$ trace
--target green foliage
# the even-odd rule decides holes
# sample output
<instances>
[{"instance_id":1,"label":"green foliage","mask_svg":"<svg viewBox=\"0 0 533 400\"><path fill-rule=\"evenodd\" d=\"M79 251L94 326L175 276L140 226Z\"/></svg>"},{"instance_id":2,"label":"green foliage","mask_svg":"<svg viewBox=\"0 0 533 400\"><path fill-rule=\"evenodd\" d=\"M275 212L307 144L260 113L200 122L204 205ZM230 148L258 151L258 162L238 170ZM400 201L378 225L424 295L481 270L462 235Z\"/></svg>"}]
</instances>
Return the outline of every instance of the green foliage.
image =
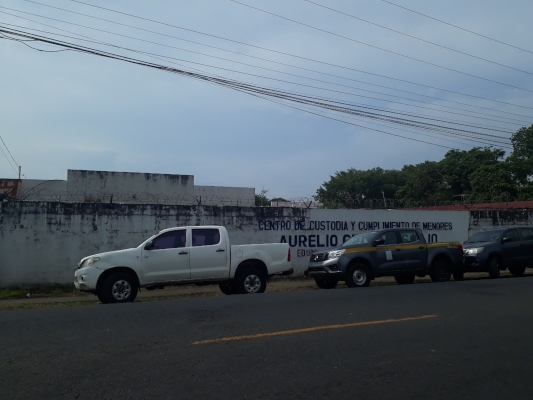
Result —
<instances>
[{"instance_id":1,"label":"green foliage","mask_svg":"<svg viewBox=\"0 0 533 400\"><path fill-rule=\"evenodd\" d=\"M352 168L347 171L337 172L328 182L324 182L322 186L318 189L314 197L328 208L352 208L360 206L364 203L365 199L388 198L393 198L396 192L405 182L404 174L400 171L377 168L365 171L357 170Z\"/></svg>"},{"instance_id":2,"label":"green foliage","mask_svg":"<svg viewBox=\"0 0 533 400\"><path fill-rule=\"evenodd\" d=\"M270 206L270 201L267 197L266 195L268 191L268 190L263 189L260 194L255 194L255 206L259 207L263 207Z\"/></svg>"},{"instance_id":3,"label":"green foliage","mask_svg":"<svg viewBox=\"0 0 533 400\"><path fill-rule=\"evenodd\" d=\"M498 201L508 201L512 198L515 198L517 193L517 187L508 163L501 163L497 165L489 165L481 166L468 177L473 189L469 200L476 202Z\"/></svg>"},{"instance_id":4,"label":"green foliage","mask_svg":"<svg viewBox=\"0 0 533 400\"><path fill-rule=\"evenodd\" d=\"M529 128L522 128L512 135L511 140L513 147L513 151L510 158L515 161L521 160L522 161L530 161L533 157L533 124Z\"/></svg>"},{"instance_id":5,"label":"green foliage","mask_svg":"<svg viewBox=\"0 0 533 400\"><path fill-rule=\"evenodd\" d=\"M449 190L447 192L448 200L452 200L449 196L456 196L471 193L472 189L469 176L479 168L483 166L493 166L498 165L505 154L504 150L489 148L478 148L477 147L468 151L452 150L446 153L444 159L439 162L443 173L443 180Z\"/></svg>"},{"instance_id":6,"label":"green foliage","mask_svg":"<svg viewBox=\"0 0 533 400\"><path fill-rule=\"evenodd\" d=\"M527 128L521 128L511 138L514 152L505 160L505 150L491 147L475 147L468 151L456 150L448 151L441 161L428 161L415 165L405 165L400 171L375 168L368 170L357 170L352 168L346 171L337 172L316 191L315 199L323 203L326 208L363 208L369 200L396 199L414 205L428 205L437 203L466 201L485 202L495 201L524 200L533 199L533 125ZM384 201L383 206L387 206L388 202Z\"/></svg>"},{"instance_id":7,"label":"green foliage","mask_svg":"<svg viewBox=\"0 0 533 400\"><path fill-rule=\"evenodd\" d=\"M447 196L447 186L444 181L442 167L436 162L426 161L420 164L404 166L402 170L406 177L406 182L396 193L396 197L405 202L415 202L432 203L444 200Z\"/></svg>"}]
</instances>

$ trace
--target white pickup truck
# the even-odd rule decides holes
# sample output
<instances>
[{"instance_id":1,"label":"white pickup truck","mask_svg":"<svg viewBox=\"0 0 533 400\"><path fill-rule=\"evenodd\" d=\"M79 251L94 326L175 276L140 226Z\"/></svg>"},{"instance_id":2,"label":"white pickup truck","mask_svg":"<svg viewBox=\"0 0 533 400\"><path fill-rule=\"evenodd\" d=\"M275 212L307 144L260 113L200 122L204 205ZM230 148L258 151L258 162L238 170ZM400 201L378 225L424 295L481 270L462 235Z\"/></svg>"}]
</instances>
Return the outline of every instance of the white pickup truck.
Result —
<instances>
[{"instance_id":1,"label":"white pickup truck","mask_svg":"<svg viewBox=\"0 0 533 400\"><path fill-rule=\"evenodd\" d=\"M139 288L154 288L162 286L193 283L198 284L218 284L223 293L232 294L261 293L265 291L268 278L274 275L292 275L289 244L283 243L231 245L226 227L218 226L190 226L165 229L143 242L137 248L107 252L86 257L81 260L76 271L74 284L77 289L91 292L96 295L102 303L121 303L134 301Z\"/></svg>"}]
</instances>

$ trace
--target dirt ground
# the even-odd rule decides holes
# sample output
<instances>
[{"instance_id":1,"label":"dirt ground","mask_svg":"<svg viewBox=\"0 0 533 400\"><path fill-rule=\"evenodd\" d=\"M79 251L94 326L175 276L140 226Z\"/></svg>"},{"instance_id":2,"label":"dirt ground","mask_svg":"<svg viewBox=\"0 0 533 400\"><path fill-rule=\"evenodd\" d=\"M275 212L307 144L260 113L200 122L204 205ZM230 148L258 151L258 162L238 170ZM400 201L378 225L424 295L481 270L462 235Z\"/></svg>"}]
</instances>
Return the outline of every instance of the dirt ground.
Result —
<instances>
[{"instance_id":1,"label":"dirt ground","mask_svg":"<svg viewBox=\"0 0 533 400\"><path fill-rule=\"evenodd\" d=\"M172 286L154 290L141 289L137 297L137 301L164 300L164 299L197 297L216 296L224 296L217 285L208 285L204 286L190 285L183 285L181 286ZM57 295L33 294L29 291L27 297L16 299L4 299L0 300L0 308L8 308L33 304L63 303L90 302L98 303L98 299L95 295L88 293L75 291ZM279 292L301 290L318 290L317 286L312 278L300 276L302 277L275 277L271 279L267 287L266 292ZM374 286L396 284L393 277L383 277L372 281L371 285ZM488 279L488 274L484 273L467 273L464 280L475 279ZM423 278L416 278L415 283L423 283L430 282L429 277ZM501 277L503 278L512 276L508 271L502 271ZM527 269L525 275L533 275L533 269ZM345 287L344 283L340 282L338 287Z\"/></svg>"}]
</instances>

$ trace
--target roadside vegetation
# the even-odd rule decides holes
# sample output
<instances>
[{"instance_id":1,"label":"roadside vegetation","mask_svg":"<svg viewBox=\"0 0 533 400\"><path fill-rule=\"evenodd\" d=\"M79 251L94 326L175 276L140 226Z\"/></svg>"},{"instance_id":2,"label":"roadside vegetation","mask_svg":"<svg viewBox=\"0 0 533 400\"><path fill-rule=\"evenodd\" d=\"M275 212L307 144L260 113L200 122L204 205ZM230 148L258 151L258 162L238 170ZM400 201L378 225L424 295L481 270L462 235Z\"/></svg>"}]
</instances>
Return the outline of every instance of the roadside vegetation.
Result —
<instances>
[{"instance_id":1,"label":"roadside vegetation","mask_svg":"<svg viewBox=\"0 0 533 400\"><path fill-rule=\"evenodd\" d=\"M34 295L27 299L28 290L16 289L0 289L0 311L31 309L74 307L101 304L96 297L70 288L41 288L35 291ZM226 296L219 291L217 285L199 287L194 285L171 287L150 291L143 289L142 294L137 297L135 302L146 302L219 296ZM279 278L272 278L266 293L273 293L308 290L329 290L318 288L312 278L303 277ZM383 277L371 282L370 287L398 285L392 277ZM488 274L484 273L473 273L465 276L465 281L472 280L489 279ZM416 277L414 284L432 283L430 279ZM516 278L506 271L502 271L501 278ZM338 289L343 289L347 288L344 282L339 282ZM525 276L533 277L533 272L526 271ZM363 288L358 290L368 290Z\"/></svg>"},{"instance_id":2,"label":"roadside vegetation","mask_svg":"<svg viewBox=\"0 0 533 400\"><path fill-rule=\"evenodd\" d=\"M520 129L511 136L512 149L504 150L496 145L488 147L475 147L468 151L456 150L449 150L441 161L427 161L414 165L405 165L399 170L385 170L379 167L367 170L359 170L352 168L345 171L338 171L317 189L314 199L328 209L385 208L407 208L436 205L442 205L503 202L525 200L531 200L533 196L533 125ZM256 197L256 206L268 206L275 200L285 199L267 199L267 190L263 190Z\"/></svg>"}]
</instances>

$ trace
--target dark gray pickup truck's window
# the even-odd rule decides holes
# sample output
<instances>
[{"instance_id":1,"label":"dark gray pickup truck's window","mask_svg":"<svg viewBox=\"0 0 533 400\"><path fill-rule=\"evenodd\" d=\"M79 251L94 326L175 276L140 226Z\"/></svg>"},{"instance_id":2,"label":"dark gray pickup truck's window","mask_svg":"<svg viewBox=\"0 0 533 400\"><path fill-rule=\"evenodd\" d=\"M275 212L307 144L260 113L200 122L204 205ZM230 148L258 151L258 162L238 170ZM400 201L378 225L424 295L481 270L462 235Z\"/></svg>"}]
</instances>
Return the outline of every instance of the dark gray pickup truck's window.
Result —
<instances>
[{"instance_id":1,"label":"dark gray pickup truck's window","mask_svg":"<svg viewBox=\"0 0 533 400\"><path fill-rule=\"evenodd\" d=\"M520 233L522 237L523 240L533 240L533 229L531 228L520 228Z\"/></svg>"},{"instance_id":2,"label":"dark gray pickup truck's window","mask_svg":"<svg viewBox=\"0 0 533 400\"><path fill-rule=\"evenodd\" d=\"M385 233L381 235L377 238L375 239L379 240L383 239L384 241L384 245L391 245L398 244L397 238L395 232L385 232Z\"/></svg>"},{"instance_id":3,"label":"dark gray pickup truck's window","mask_svg":"<svg viewBox=\"0 0 533 400\"><path fill-rule=\"evenodd\" d=\"M404 244L414 243L418 241L419 239L417 234L416 231L412 230L407 230L403 231L400 231L401 243Z\"/></svg>"},{"instance_id":4,"label":"dark gray pickup truck's window","mask_svg":"<svg viewBox=\"0 0 533 400\"><path fill-rule=\"evenodd\" d=\"M507 231L504 235L504 237L513 239L511 240L513 241L521 241L518 231L515 229Z\"/></svg>"}]
</instances>

